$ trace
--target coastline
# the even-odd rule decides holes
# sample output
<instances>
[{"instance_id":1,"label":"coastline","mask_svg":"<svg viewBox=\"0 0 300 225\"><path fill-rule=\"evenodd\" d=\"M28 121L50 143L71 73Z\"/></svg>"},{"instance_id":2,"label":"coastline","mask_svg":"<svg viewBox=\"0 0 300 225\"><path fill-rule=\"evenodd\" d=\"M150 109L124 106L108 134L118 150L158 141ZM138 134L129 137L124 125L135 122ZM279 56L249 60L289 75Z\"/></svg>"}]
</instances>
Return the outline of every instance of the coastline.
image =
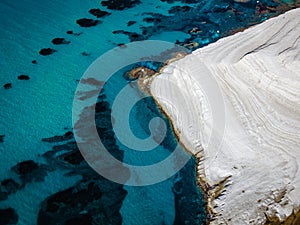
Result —
<instances>
[{"instance_id":1,"label":"coastline","mask_svg":"<svg viewBox=\"0 0 300 225\"><path fill-rule=\"evenodd\" d=\"M216 182L216 180L212 182L211 176L208 181L204 178L207 176L205 172L205 166L203 167L200 162L205 162L206 152L204 147L204 155L199 154L199 151L195 152L190 146L187 146L189 139L183 136L182 132L183 128L178 126L178 123L172 114L166 103L159 100L159 97L163 96L164 98L171 97L164 93L162 94L159 89L168 87L161 84L157 84L163 80L167 82L171 80L171 81L176 83L179 80L174 79L163 77L166 76L172 76L172 71L165 71L169 69L165 69L159 76L155 76L151 85L151 94L161 110L171 122L175 134L178 141L187 152L191 153L196 157L199 162L197 172L199 174L197 182L198 186L202 189L207 201L207 212L212 216L211 224L224 224L222 223L238 224L234 222L230 222L231 219L227 221L215 211L216 205L218 209L219 204L214 201L223 201L217 198L225 195L224 190L233 183L230 179L232 175L224 176ZM223 59L218 62L214 57L214 52L210 49L218 48L217 46L221 47L228 39L232 39L236 36L241 36L245 32L241 32L227 38L224 38L219 41L201 49L195 50L192 54L187 56L182 60L177 61L172 65L176 68L181 61L189 60L193 57L204 58L205 56L197 57L200 55L209 55L209 60L215 64L220 62L225 63L235 63L247 55L252 53L251 51L245 52L241 57L239 53L233 54L229 54L227 59ZM296 224L299 219L299 206L297 202L290 214L284 218L278 216L275 212L274 217L265 213L263 214L267 216L260 221L255 221L259 224ZM300 9L294 9L284 14L266 21L262 24L271 23L267 21L273 20L276 25L275 21L283 18L287 15L299 13ZM261 27L261 24L244 30L249 33L247 30L255 31L256 27ZM247 220L241 220L239 221L251 223L251 219ZM247 47L251 49L251 45ZM185 64L186 66L191 64ZM154 87L155 84L158 87Z\"/></svg>"}]
</instances>

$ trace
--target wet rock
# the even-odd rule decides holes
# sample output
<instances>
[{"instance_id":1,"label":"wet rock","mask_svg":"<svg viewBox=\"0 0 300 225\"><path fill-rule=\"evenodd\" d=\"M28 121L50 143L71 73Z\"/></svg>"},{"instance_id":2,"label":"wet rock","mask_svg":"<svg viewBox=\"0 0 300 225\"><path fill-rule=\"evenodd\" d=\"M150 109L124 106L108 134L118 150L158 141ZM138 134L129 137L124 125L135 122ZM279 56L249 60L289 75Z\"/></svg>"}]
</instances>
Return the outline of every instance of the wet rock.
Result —
<instances>
[{"instance_id":1,"label":"wet rock","mask_svg":"<svg viewBox=\"0 0 300 225\"><path fill-rule=\"evenodd\" d=\"M28 80L31 78L27 75L19 75L18 78L18 80Z\"/></svg>"},{"instance_id":2,"label":"wet rock","mask_svg":"<svg viewBox=\"0 0 300 225\"><path fill-rule=\"evenodd\" d=\"M9 194L17 192L20 188L21 190L21 185L12 179L6 179L1 182L1 191L5 192Z\"/></svg>"},{"instance_id":3,"label":"wet rock","mask_svg":"<svg viewBox=\"0 0 300 225\"><path fill-rule=\"evenodd\" d=\"M108 9L117 10L122 10L136 6L136 5L141 3L141 1L139 0L105 0L107 1L102 1L101 4L102 6L106 6Z\"/></svg>"},{"instance_id":4,"label":"wet rock","mask_svg":"<svg viewBox=\"0 0 300 225\"><path fill-rule=\"evenodd\" d=\"M111 15L112 14L106 11L103 11L97 8L95 9L90 9L89 12L90 13L98 18L99 18Z\"/></svg>"},{"instance_id":5,"label":"wet rock","mask_svg":"<svg viewBox=\"0 0 300 225\"><path fill-rule=\"evenodd\" d=\"M126 80L132 81L138 79L138 78L149 77L155 74L155 71L147 68L148 67L142 66L140 67L138 67L133 69L129 71L124 73L123 76Z\"/></svg>"},{"instance_id":6,"label":"wet rock","mask_svg":"<svg viewBox=\"0 0 300 225\"><path fill-rule=\"evenodd\" d=\"M32 64L37 64L37 60L32 60Z\"/></svg>"},{"instance_id":7,"label":"wet rock","mask_svg":"<svg viewBox=\"0 0 300 225\"><path fill-rule=\"evenodd\" d=\"M196 35L202 32L202 31L199 27L195 27L191 29L187 32L193 35Z\"/></svg>"},{"instance_id":8,"label":"wet rock","mask_svg":"<svg viewBox=\"0 0 300 225\"><path fill-rule=\"evenodd\" d=\"M69 140L73 138L73 132L69 131L64 134L65 135L60 136L56 136L48 138L42 138L42 141L45 142L53 143L54 142L60 142Z\"/></svg>"},{"instance_id":9,"label":"wet rock","mask_svg":"<svg viewBox=\"0 0 300 225\"><path fill-rule=\"evenodd\" d=\"M2 86L6 89L8 89L12 88L12 83L7 83Z\"/></svg>"},{"instance_id":10,"label":"wet rock","mask_svg":"<svg viewBox=\"0 0 300 225\"><path fill-rule=\"evenodd\" d=\"M45 56L53 54L55 51L56 53L56 50L51 48L44 48L40 50L39 53L41 55Z\"/></svg>"},{"instance_id":11,"label":"wet rock","mask_svg":"<svg viewBox=\"0 0 300 225\"><path fill-rule=\"evenodd\" d=\"M13 225L18 223L18 216L14 209L12 208L8 208L4 209L0 209L0 225Z\"/></svg>"},{"instance_id":12,"label":"wet rock","mask_svg":"<svg viewBox=\"0 0 300 225\"><path fill-rule=\"evenodd\" d=\"M127 26L131 26L137 22L135 21L128 21L127 24Z\"/></svg>"},{"instance_id":13,"label":"wet rock","mask_svg":"<svg viewBox=\"0 0 300 225\"><path fill-rule=\"evenodd\" d=\"M90 27L95 26L101 22L98 20L89 19L85 18L80 19L76 20L76 23L82 27Z\"/></svg>"},{"instance_id":14,"label":"wet rock","mask_svg":"<svg viewBox=\"0 0 300 225\"><path fill-rule=\"evenodd\" d=\"M71 42L69 41L68 41L63 38L54 38L52 41L52 43L56 45L63 44L68 44Z\"/></svg>"}]
</instances>

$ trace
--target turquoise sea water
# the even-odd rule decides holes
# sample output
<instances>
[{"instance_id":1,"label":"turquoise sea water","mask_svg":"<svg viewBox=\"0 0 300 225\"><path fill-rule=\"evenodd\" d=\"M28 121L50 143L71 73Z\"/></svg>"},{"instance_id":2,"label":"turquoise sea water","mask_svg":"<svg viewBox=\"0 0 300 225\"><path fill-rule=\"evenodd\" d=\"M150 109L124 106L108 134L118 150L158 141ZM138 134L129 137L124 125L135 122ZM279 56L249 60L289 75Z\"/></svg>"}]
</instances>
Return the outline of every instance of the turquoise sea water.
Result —
<instances>
[{"instance_id":1,"label":"turquoise sea water","mask_svg":"<svg viewBox=\"0 0 300 225\"><path fill-rule=\"evenodd\" d=\"M0 210L11 207L16 211L18 219L12 223L20 225L37 224L42 202L48 197L58 192L77 185L85 177L78 170L83 169L79 166L69 167L49 160L41 155L57 146L67 143L67 141L51 143L40 141L44 138L62 134L72 130L72 106L74 95L78 82L89 65L103 53L121 44L136 40L163 40L183 45L198 41L200 47L214 41L239 29L262 21L279 12L265 9L264 6L276 7L280 4L272 1L251 1L247 4L237 4L232 1L218 0L202 1L198 0L164 1L143 0L138 4L123 10L108 9L98 1L67 0L63 1L52 0L41 2L30 0L1 0L0 5L1 30L0 35L0 135L5 135L0 145L0 181L10 178L21 184L27 183L5 197L7 192L2 182L0 198ZM121 223L126 225L145 224L203 224L206 217L203 198L195 185L195 163L192 158L187 165L177 174L161 183L142 187L122 186L126 193L119 209L112 205L103 206L112 211L120 211ZM124 152L123 161L134 164L147 165L162 159L170 154L177 143L171 131L170 124L166 121L169 130L165 141L158 148L144 156L126 148L116 139L116 144ZM130 119L137 136L144 138L150 134L147 128L150 118L154 116L163 117L150 97L133 107ZM40 180L26 175L26 179L12 169L16 164L30 159L41 165L46 165L45 176L38 172L31 176L42 176ZM128 83L119 72L113 80L107 83L105 89L106 100L112 108L113 97L120 88ZM91 8L99 8L112 14L99 18L101 22L96 26L85 28L76 24L76 20L83 18L98 19L88 12ZM51 40L57 37L65 38L70 44L54 45ZM52 48L57 51L45 57L38 53L43 48ZM197 26L202 31L196 34L188 31ZM18 80L20 74L28 75L30 80ZM117 32L121 30L130 32L131 36ZM133 94L141 94L137 88L133 88ZM0 218L0 224L5 224L6 217ZM12 88L3 88L7 83L11 83ZM83 208L80 215L84 215L88 210ZM133 25L128 26L128 21L134 21ZM181 191L175 191L179 185ZM287 2L293 6L294 1ZM74 31L67 35L66 31ZM66 152L58 152L56 156ZM34 59L38 63L31 63ZM71 171L72 175L65 175ZM120 221L111 223L119 224Z\"/></svg>"}]
</instances>

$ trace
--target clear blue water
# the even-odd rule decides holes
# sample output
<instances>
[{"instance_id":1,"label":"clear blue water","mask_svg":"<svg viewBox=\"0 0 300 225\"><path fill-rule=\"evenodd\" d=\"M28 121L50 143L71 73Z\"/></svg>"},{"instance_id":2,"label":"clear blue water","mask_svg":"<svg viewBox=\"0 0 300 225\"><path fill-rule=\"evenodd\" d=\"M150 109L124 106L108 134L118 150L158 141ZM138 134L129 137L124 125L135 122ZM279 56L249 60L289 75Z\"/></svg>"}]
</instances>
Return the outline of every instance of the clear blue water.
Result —
<instances>
[{"instance_id":1,"label":"clear blue water","mask_svg":"<svg viewBox=\"0 0 300 225\"><path fill-rule=\"evenodd\" d=\"M131 42L127 34L113 34L118 29L145 35L141 39L163 40L181 44L197 41L201 47L246 26L263 21L276 12L257 13L257 3L253 2L245 5L223 0L196 1L175 1L171 3L159 1L143 0L134 7L120 11L107 9L98 1L67 0L63 1L53 0L40 2L32 0L1 0L0 5L0 82L0 135L5 135L3 143L0 143L0 180L12 178L18 181L19 177L10 169L17 163L31 159L39 163L48 163L41 155L52 149L54 144L40 141L42 138L60 135L72 129L72 104L78 81L91 63L102 54L122 43ZM189 218L194 221L205 221L205 213L201 193L197 191L194 183L195 173L195 163L192 159L181 172L158 184L142 187L123 186L127 193L120 210L123 224L174 224L179 221L177 201L173 189L180 177L185 176L189 181L182 179L185 186L190 188L201 204L199 211L200 219ZM65 176L66 171L58 169L49 172L42 182L31 182L18 191L9 195L8 199L0 201L0 209L13 207L18 215L18 225L36 225L41 202L49 196L74 185L83 178L79 175ZM158 161L169 155L176 140L173 136L170 127L167 122L169 133L164 144L143 156L138 155L117 141L118 146L124 151L124 161L144 165ZM158 115L163 118L152 99L148 99L135 107L130 115L131 123L138 137L146 137L150 134L145 127L151 116ZM76 20L82 18L97 19L88 12L92 8L100 8L112 14L100 19L102 23L94 27L84 28L76 24ZM108 83L106 89L107 101L112 103L112 97L127 81L119 74L114 79L112 84ZM56 37L66 38L71 44L59 45L52 45L51 40ZM58 51L46 57L39 54L40 49L49 47ZM175 6L191 6L188 12L174 12ZM196 25L203 31L196 36L187 32ZM27 74L31 79L27 81L16 79L21 74ZM272 6L278 6L276 2L264 0L259 2ZM160 18L160 23L144 21L149 18ZM142 112L147 111L147 105L155 111L144 115ZM2 86L11 82L12 88L6 89ZM70 30L81 35L72 35L65 33ZM137 21L131 26L127 26L128 21ZM33 64L31 60L36 60L38 64ZM189 196L186 190L182 195ZM287 1L292 5L295 1ZM183 213L187 209L180 209Z\"/></svg>"}]
</instances>

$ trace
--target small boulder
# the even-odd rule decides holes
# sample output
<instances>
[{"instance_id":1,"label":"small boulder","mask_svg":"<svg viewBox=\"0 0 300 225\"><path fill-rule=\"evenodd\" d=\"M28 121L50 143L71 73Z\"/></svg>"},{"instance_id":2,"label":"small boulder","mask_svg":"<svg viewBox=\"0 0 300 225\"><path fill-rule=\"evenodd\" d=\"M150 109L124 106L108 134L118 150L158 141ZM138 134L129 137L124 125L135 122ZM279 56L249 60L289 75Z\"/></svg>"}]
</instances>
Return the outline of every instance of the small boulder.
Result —
<instances>
[{"instance_id":1,"label":"small boulder","mask_svg":"<svg viewBox=\"0 0 300 225\"><path fill-rule=\"evenodd\" d=\"M51 48L44 48L40 50L39 53L41 55L45 56L53 54L55 51L56 53L56 50Z\"/></svg>"},{"instance_id":2,"label":"small boulder","mask_svg":"<svg viewBox=\"0 0 300 225\"><path fill-rule=\"evenodd\" d=\"M52 43L56 45L63 44L68 44L71 42L69 41L68 41L63 38L54 38L52 41Z\"/></svg>"},{"instance_id":3,"label":"small boulder","mask_svg":"<svg viewBox=\"0 0 300 225\"><path fill-rule=\"evenodd\" d=\"M12 83L7 83L2 86L6 89L8 89L12 88Z\"/></svg>"},{"instance_id":4,"label":"small boulder","mask_svg":"<svg viewBox=\"0 0 300 225\"><path fill-rule=\"evenodd\" d=\"M82 27L90 27L95 26L99 23L101 22L98 20L89 19L85 18L81 18L83 19L79 19L75 22Z\"/></svg>"},{"instance_id":5,"label":"small boulder","mask_svg":"<svg viewBox=\"0 0 300 225\"><path fill-rule=\"evenodd\" d=\"M28 80L31 78L27 75L22 75L24 74L18 76L18 80Z\"/></svg>"}]
</instances>

